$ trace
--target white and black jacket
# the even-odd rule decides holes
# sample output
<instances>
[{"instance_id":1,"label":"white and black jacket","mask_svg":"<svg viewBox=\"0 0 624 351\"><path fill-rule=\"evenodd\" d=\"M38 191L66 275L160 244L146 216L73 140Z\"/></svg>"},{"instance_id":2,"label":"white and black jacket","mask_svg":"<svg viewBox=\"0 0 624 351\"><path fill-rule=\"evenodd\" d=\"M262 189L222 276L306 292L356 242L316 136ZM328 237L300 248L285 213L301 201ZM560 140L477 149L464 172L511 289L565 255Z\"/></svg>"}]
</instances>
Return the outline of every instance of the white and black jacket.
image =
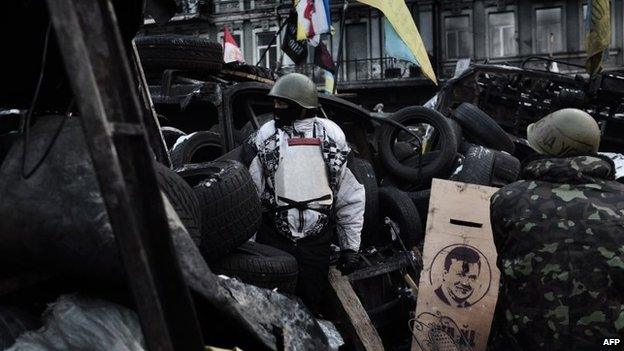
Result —
<instances>
[{"instance_id":1,"label":"white and black jacket","mask_svg":"<svg viewBox=\"0 0 624 351\"><path fill-rule=\"evenodd\" d=\"M338 125L328 119L315 117L295 121L292 126L276 129L274 121L267 122L251 137L247 146L251 161L249 168L262 200L263 210L272 215L278 232L294 240L313 235L317 235L325 229L329 221L329 216L333 216L341 249L359 250L364 217L365 201L365 193L364 186L358 182L353 174L347 167L347 160L350 150L343 132ZM292 137L321 139L321 149L328 172L328 177L334 200L330 213L323 214L313 210L306 210L301 213L298 209L276 210L274 187L274 178L280 159L280 145Z\"/></svg>"}]
</instances>

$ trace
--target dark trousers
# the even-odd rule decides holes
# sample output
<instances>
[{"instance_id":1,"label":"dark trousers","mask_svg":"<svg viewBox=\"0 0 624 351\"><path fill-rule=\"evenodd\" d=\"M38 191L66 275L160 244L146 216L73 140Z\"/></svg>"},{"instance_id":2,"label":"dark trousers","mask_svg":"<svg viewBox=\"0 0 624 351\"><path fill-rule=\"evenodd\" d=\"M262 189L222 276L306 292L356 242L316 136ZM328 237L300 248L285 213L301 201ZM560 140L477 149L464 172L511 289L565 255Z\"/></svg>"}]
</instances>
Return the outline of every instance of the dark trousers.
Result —
<instances>
[{"instance_id":1,"label":"dark trousers","mask_svg":"<svg viewBox=\"0 0 624 351\"><path fill-rule=\"evenodd\" d=\"M321 305L327 292L330 254L330 245L333 232L331 224L323 232L316 236L303 238L294 242L280 233L278 233L273 224L266 216L264 216L262 225L256 237L257 242L274 247L289 253L295 257L297 261L299 271L297 281L296 293L310 310L317 314L322 311Z\"/></svg>"}]
</instances>

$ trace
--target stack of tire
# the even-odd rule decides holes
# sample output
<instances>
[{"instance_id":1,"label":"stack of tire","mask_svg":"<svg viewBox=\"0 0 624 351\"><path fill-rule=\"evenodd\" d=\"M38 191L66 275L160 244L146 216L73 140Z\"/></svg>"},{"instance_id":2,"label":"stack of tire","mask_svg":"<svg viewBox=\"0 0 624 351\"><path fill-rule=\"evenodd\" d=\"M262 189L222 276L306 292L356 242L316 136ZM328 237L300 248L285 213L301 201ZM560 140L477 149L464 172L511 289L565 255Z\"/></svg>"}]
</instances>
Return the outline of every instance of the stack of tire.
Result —
<instances>
[{"instance_id":1,"label":"stack of tire","mask_svg":"<svg viewBox=\"0 0 624 351\"><path fill-rule=\"evenodd\" d=\"M249 241L257 231L261 222L261 204L255 185L247 168L237 161L225 160L211 162L187 164L172 170L158 164L157 172L162 189L168 197L186 228L210 267L215 273L237 278L246 283L269 289L276 289L288 293L294 292L298 271L297 262L293 256L277 249Z\"/></svg>"},{"instance_id":2,"label":"stack of tire","mask_svg":"<svg viewBox=\"0 0 624 351\"><path fill-rule=\"evenodd\" d=\"M400 110L389 117L412 130L414 126L423 125L431 126L435 134L428 140L433 140L428 152L421 154L422 139L414 138L405 140L406 133L392 125L386 124L381 127L378 138L380 158L386 172L382 182L382 190L390 186L395 196L402 192L409 198L414 205L419 218L426 224L429 203L431 182L433 178L448 179L473 184L501 187L517 180L520 172L520 162L514 155L514 143L501 127L489 116L475 105L468 103L462 103L447 117L434 110L421 107L408 107Z\"/></svg>"}]
</instances>

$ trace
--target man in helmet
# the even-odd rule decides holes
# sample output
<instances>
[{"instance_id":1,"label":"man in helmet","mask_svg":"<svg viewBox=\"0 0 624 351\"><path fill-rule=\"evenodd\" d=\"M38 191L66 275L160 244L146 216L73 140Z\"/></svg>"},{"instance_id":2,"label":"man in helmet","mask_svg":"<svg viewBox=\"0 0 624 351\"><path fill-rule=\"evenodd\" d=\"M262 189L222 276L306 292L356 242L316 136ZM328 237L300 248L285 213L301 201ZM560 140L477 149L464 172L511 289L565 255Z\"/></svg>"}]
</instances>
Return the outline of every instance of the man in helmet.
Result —
<instances>
[{"instance_id":1,"label":"man in helmet","mask_svg":"<svg viewBox=\"0 0 624 351\"><path fill-rule=\"evenodd\" d=\"M491 344L501 350L529 350L598 349L605 339L621 337L624 333L624 195L624 185L614 181L614 164L610 159L597 154L600 141L600 130L596 122L589 114L577 109L565 109L554 112L528 127L527 133L529 144L539 154L524 161L523 180L503 187L491 198L491 218L502 283L494 323Z\"/></svg>"},{"instance_id":2,"label":"man in helmet","mask_svg":"<svg viewBox=\"0 0 624 351\"><path fill-rule=\"evenodd\" d=\"M263 224L256 237L256 241L287 251L295 256L299 265L297 293L310 308L317 311L325 289L329 265L330 245L335 232L341 250L339 267L345 274L353 270L358 262L356 253L359 249L365 203L364 188L346 166L350 151L343 132L333 121L315 116L318 105L316 86L309 77L294 72L278 79L268 95L274 99L274 120L266 123L249 139L252 158L250 171L260 194L263 206Z\"/></svg>"}]
</instances>

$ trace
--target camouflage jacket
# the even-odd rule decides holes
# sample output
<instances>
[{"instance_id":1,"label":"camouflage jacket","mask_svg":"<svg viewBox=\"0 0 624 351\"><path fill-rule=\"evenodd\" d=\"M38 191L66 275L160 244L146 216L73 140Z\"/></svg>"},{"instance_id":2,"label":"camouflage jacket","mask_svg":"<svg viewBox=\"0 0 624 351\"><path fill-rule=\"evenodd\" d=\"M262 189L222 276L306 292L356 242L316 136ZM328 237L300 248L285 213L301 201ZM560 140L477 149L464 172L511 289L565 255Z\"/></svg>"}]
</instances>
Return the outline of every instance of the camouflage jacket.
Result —
<instances>
[{"instance_id":1,"label":"camouflage jacket","mask_svg":"<svg viewBox=\"0 0 624 351\"><path fill-rule=\"evenodd\" d=\"M613 181L614 169L612 161L595 156L582 156L567 158L542 158L529 162L524 169L522 180L500 189L491 199L491 218L498 255L498 265L501 272L501 286L490 345L497 349L511 350L515 349L532 350L538 349L557 350L568 348L572 350L601 349L604 338L622 338L624 334L624 184Z\"/></svg>"}]
</instances>

